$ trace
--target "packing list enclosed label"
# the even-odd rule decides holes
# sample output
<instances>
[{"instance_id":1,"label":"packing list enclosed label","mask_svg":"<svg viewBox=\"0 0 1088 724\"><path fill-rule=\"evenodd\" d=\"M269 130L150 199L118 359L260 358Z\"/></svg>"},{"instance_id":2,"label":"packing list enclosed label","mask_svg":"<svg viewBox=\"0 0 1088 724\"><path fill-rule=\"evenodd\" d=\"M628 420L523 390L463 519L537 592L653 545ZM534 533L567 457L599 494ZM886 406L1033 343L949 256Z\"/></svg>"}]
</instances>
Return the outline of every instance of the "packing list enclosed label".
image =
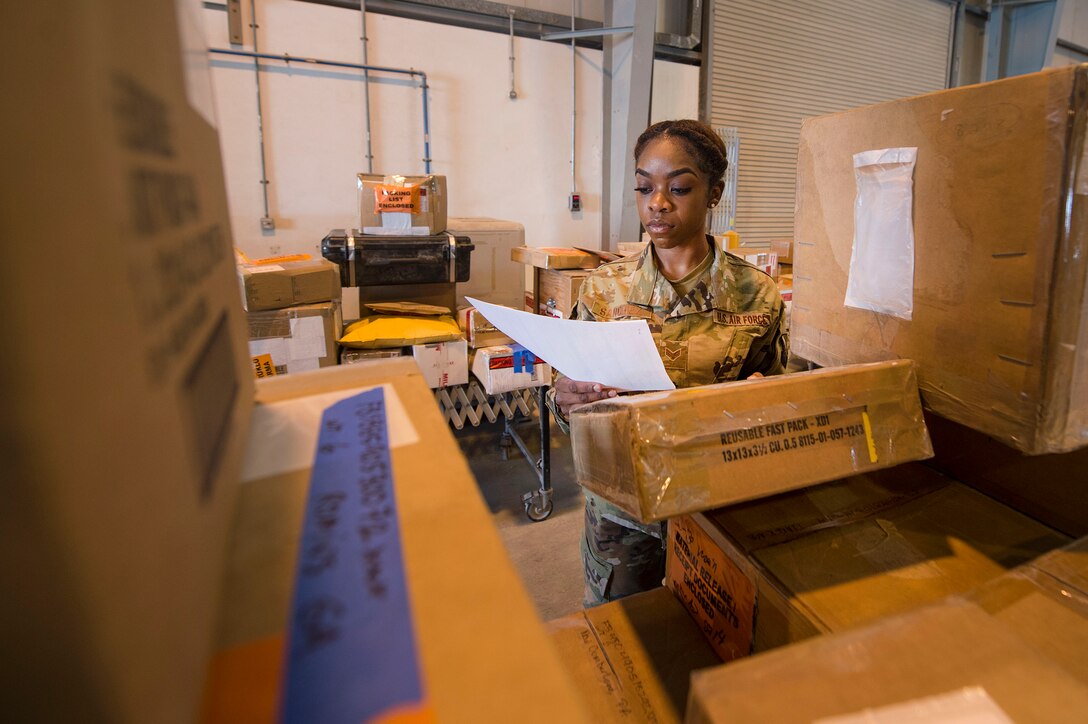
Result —
<instances>
[{"instance_id":1,"label":"packing list enclosed label","mask_svg":"<svg viewBox=\"0 0 1088 724\"><path fill-rule=\"evenodd\" d=\"M697 622L717 654L726 662L749 654L753 639L756 598L755 585L700 528L689 516L680 516L669 521L669 553L667 567L667 581L669 587Z\"/></svg>"}]
</instances>

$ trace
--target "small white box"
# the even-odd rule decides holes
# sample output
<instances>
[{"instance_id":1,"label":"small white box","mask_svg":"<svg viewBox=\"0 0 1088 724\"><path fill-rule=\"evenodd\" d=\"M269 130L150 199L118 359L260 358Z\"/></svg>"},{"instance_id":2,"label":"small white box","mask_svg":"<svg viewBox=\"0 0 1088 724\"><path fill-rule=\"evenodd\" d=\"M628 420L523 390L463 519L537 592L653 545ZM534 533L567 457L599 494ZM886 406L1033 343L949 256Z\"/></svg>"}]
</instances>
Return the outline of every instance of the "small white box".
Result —
<instances>
[{"instance_id":1,"label":"small white box","mask_svg":"<svg viewBox=\"0 0 1088 724\"><path fill-rule=\"evenodd\" d=\"M479 380L487 394L494 394L551 384L551 367L540 358L525 350L518 349L516 354L514 347L503 345L476 349L472 365L473 375Z\"/></svg>"},{"instance_id":2,"label":"small white box","mask_svg":"<svg viewBox=\"0 0 1088 724\"><path fill-rule=\"evenodd\" d=\"M412 354L428 385L433 389L464 384L468 383L467 341L461 338L460 340L412 346Z\"/></svg>"}]
</instances>

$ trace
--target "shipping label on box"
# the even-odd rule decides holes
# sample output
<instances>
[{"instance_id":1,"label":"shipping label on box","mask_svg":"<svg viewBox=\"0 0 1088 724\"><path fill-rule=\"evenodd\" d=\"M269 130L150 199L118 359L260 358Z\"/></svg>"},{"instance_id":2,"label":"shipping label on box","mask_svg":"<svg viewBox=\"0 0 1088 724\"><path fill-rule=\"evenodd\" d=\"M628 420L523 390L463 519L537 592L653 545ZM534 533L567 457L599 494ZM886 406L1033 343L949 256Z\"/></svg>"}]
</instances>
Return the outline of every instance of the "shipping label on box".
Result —
<instances>
[{"instance_id":1,"label":"shipping label on box","mask_svg":"<svg viewBox=\"0 0 1088 724\"><path fill-rule=\"evenodd\" d=\"M667 585L693 616L717 654L726 662L749 654L752 648L755 618L756 590L750 573L745 573L689 516L681 516L669 521L668 534Z\"/></svg>"},{"instance_id":2,"label":"shipping label on box","mask_svg":"<svg viewBox=\"0 0 1088 724\"><path fill-rule=\"evenodd\" d=\"M826 369L761 379L615 398L583 406L571 416L571 434L578 482L643 521L654 521L786 491L860 472L930 457L932 452L921 409L913 367L909 360Z\"/></svg>"},{"instance_id":3,"label":"shipping label on box","mask_svg":"<svg viewBox=\"0 0 1088 724\"><path fill-rule=\"evenodd\" d=\"M242 291L244 308L248 311L256 311L278 309L296 305L338 300L341 296L340 275L338 266L322 258L304 260L284 261L274 264L242 264L237 267Z\"/></svg>"},{"instance_id":4,"label":"shipping label on box","mask_svg":"<svg viewBox=\"0 0 1088 724\"><path fill-rule=\"evenodd\" d=\"M467 340L461 340L412 346L412 354L428 385L433 389L464 384L468 384Z\"/></svg>"},{"instance_id":5,"label":"shipping label on box","mask_svg":"<svg viewBox=\"0 0 1088 724\"><path fill-rule=\"evenodd\" d=\"M446 178L442 175L408 176L383 176L372 174L357 174L360 214L359 227L363 234L401 236L430 236L439 234L446 230L447 220L447 199Z\"/></svg>"},{"instance_id":6,"label":"shipping label on box","mask_svg":"<svg viewBox=\"0 0 1088 724\"><path fill-rule=\"evenodd\" d=\"M480 382L487 394L498 394L526 388L548 385L551 381L551 367L539 357L519 346L498 345L475 350L472 365L472 373Z\"/></svg>"}]
</instances>

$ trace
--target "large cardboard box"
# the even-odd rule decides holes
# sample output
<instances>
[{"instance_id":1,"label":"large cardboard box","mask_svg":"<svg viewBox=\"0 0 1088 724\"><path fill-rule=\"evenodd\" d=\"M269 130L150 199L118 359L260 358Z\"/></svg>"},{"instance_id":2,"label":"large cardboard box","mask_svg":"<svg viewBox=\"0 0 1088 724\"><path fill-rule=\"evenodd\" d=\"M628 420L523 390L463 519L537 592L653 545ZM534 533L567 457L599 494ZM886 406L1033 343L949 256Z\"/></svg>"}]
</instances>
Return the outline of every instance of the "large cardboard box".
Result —
<instances>
[{"instance_id":1,"label":"large cardboard box","mask_svg":"<svg viewBox=\"0 0 1088 724\"><path fill-rule=\"evenodd\" d=\"M9 110L0 116L2 223L7 273L2 288L0 393L4 408L0 462L4 501L0 508L0 574L5 582L0 608L4 718L13 721L192 722L197 714L252 393L227 206L198 5L110 1L4 6L0 56L9 68L24 67L33 56L33 70L9 73L4 87ZM43 256L71 261L43 270ZM41 244L43 226L60 231ZM44 42L64 51L41 53ZM79 354L58 355L57 346Z\"/></svg>"},{"instance_id":2,"label":"large cardboard box","mask_svg":"<svg viewBox=\"0 0 1088 724\"><path fill-rule=\"evenodd\" d=\"M210 670L204 718L206 722L275 722L285 663L285 638L300 552L301 529L323 409L342 399L379 385L385 393L396 517L419 667L426 699L436 721L587 721L582 704L507 554L467 465L413 360L402 358L367 362L258 381L252 432L241 483L241 497L229 548L226 584L221 603L216 656Z\"/></svg>"},{"instance_id":3,"label":"large cardboard box","mask_svg":"<svg viewBox=\"0 0 1088 724\"><path fill-rule=\"evenodd\" d=\"M578 482L643 521L653 521L765 496L861 472L929 457L932 452L922 416L913 365L903 360L845 367L604 400L580 408L571 416L571 436Z\"/></svg>"},{"instance_id":4,"label":"large cardboard box","mask_svg":"<svg viewBox=\"0 0 1088 724\"><path fill-rule=\"evenodd\" d=\"M1067 543L1069 538L924 466L910 464L706 513L678 518L669 522L667 583L700 624L723 659L728 660L802 640L821 633L840 631L969 591L1042 554Z\"/></svg>"},{"instance_id":5,"label":"large cardboard box","mask_svg":"<svg viewBox=\"0 0 1088 724\"><path fill-rule=\"evenodd\" d=\"M689 615L667 588L657 588L548 622L549 632L565 667L576 683L595 722L656 722L662 724L683 721L692 671L721 663Z\"/></svg>"},{"instance_id":6,"label":"large cardboard box","mask_svg":"<svg viewBox=\"0 0 1088 724\"><path fill-rule=\"evenodd\" d=\"M269 264L240 264L237 270L242 291L243 305L249 312L278 309L295 305L341 300L340 270L338 266L323 258L289 261Z\"/></svg>"},{"instance_id":7,"label":"large cardboard box","mask_svg":"<svg viewBox=\"0 0 1088 724\"><path fill-rule=\"evenodd\" d=\"M987 612L1022 640L1082 682L1088 684L1088 591L1088 538L1043 556L971 592L967 598Z\"/></svg>"},{"instance_id":8,"label":"large cardboard box","mask_svg":"<svg viewBox=\"0 0 1088 724\"><path fill-rule=\"evenodd\" d=\"M1065 451L1088 445L1088 298L1085 285L1088 256L1079 251L1086 244L1084 142L1088 103L1088 66L1071 66L979 85L963 87L803 121L800 137L795 232L795 306L791 327L792 353L825 366L903 357L917 362L923 400L929 409L1032 454ZM914 308L909 320L844 305L855 232L856 182L852 156L860 151L916 146L913 180L913 286L906 286Z\"/></svg>"},{"instance_id":9,"label":"large cardboard box","mask_svg":"<svg viewBox=\"0 0 1088 724\"><path fill-rule=\"evenodd\" d=\"M1041 724L1082 722L1088 707L1088 688L1026 644L977 607L960 601L929 607L845 633L822 637L739 662L694 673L687 721L691 724L722 722L861 724L868 722L1037 722Z\"/></svg>"},{"instance_id":10,"label":"large cardboard box","mask_svg":"<svg viewBox=\"0 0 1088 724\"><path fill-rule=\"evenodd\" d=\"M304 305L275 310L247 313L249 341L247 345L255 367L266 357L276 375L311 370L338 364L338 339L343 329L339 301Z\"/></svg>"},{"instance_id":11,"label":"large cardboard box","mask_svg":"<svg viewBox=\"0 0 1088 724\"><path fill-rule=\"evenodd\" d=\"M384 176L373 174L358 174L357 183L360 212L359 228L363 234L401 236L432 236L444 232L447 227L447 214L448 196L445 175L405 176Z\"/></svg>"}]
</instances>

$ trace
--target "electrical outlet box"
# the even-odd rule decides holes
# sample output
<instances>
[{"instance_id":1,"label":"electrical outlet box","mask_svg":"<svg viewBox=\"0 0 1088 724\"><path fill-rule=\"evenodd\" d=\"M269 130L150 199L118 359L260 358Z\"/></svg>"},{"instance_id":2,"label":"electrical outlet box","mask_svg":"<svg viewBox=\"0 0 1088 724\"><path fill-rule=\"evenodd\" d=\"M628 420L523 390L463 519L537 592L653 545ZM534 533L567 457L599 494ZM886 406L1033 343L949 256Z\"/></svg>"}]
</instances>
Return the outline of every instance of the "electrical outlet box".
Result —
<instances>
[{"instance_id":1,"label":"electrical outlet box","mask_svg":"<svg viewBox=\"0 0 1088 724\"><path fill-rule=\"evenodd\" d=\"M571 193L568 200L568 207L571 212L577 212L582 210L581 199L580 194L576 193Z\"/></svg>"}]
</instances>

